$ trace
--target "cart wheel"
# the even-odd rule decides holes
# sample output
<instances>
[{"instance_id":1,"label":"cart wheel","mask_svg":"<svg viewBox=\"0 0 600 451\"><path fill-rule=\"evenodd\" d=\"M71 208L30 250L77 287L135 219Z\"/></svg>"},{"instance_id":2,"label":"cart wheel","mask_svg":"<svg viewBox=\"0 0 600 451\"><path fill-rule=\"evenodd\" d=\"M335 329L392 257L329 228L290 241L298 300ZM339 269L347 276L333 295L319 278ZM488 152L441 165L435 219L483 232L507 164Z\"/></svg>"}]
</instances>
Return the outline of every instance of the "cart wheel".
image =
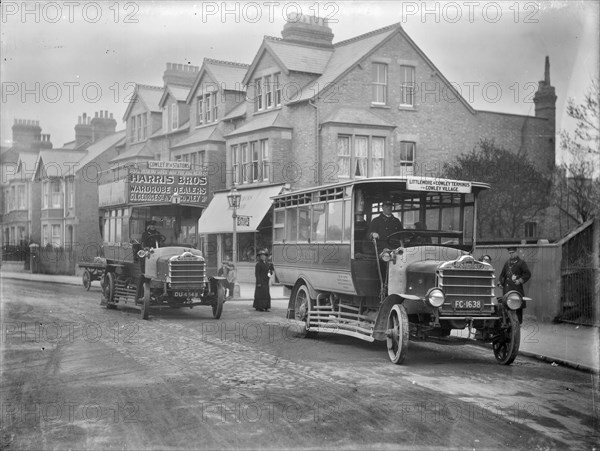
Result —
<instances>
[{"instance_id":1,"label":"cart wheel","mask_svg":"<svg viewBox=\"0 0 600 451\"><path fill-rule=\"evenodd\" d=\"M214 304L212 306L213 317L216 319L219 319L222 313L223 306L225 295L225 291L224 287L220 284L218 284L217 289L217 302Z\"/></svg>"},{"instance_id":2,"label":"cart wheel","mask_svg":"<svg viewBox=\"0 0 600 451\"><path fill-rule=\"evenodd\" d=\"M515 311L507 311L508 327L501 330L499 334L492 339L492 346L495 357L498 363L505 365L509 365L516 359L520 345L520 324Z\"/></svg>"},{"instance_id":3,"label":"cart wheel","mask_svg":"<svg viewBox=\"0 0 600 451\"><path fill-rule=\"evenodd\" d=\"M141 318L145 320L149 318L151 296L150 281L145 281L143 285L143 297L141 305Z\"/></svg>"},{"instance_id":4,"label":"cart wheel","mask_svg":"<svg viewBox=\"0 0 600 451\"><path fill-rule=\"evenodd\" d=\"M408 317L404 305L400 304L397 304L392 307L388 317L387 328L387 343L388 353L391 361L396 364L401 364L404 360L407 353L409 337L409 328Z\"/></svg>"},{"instance_id":5,"label":"cart wheel","mask_svg":"<svg viewBox=\"0 0 600 451\"><path fill-rule=\"evenodd\" d=\"M309 319L309 314L311 310L311 302L309 290L306 285L302 284L295 290L294 303L295 319L304 322L304 329L302 332L306 338L314 338L317 336L317 332L309 330L310 326Z\"/></svg>"},{"instance_id":6,"label":"cart wheel","mask_svg":"<svg viewBox=\"0 0 600 451\"><path fill-rule=\"evenodd\" d=\"M105 303L107 309L116 309L116 304L114 303L115 283L115 274L112 272L107 272L104 276L102 285L102 289L103 303Z\"/></svg>"},{"instance_id":7,"label":"cart wheel","mask_svg":"<svg viewBox=\"0 0 600 451\"><path fill-rule=\"evenodd\" d=\"M83 274L82 277L82 282L85 289L89 291L89 290L91 286L91 276L90 272L86 269Z\"/></svg>"}]
</instances>

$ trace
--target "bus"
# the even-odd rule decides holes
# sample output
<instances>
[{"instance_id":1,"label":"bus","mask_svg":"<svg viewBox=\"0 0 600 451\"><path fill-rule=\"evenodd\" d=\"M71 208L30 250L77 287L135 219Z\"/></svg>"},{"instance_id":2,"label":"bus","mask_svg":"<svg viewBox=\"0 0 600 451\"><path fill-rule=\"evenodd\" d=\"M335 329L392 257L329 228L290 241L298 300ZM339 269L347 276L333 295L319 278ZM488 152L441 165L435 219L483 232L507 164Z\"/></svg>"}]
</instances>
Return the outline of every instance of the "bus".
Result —
<instances>
[{"instance_id":1,"label":"bus","mask_svg":"<svg viewBox=\"0 0 600 451\"><path fill-rule=\"evenodd\" d=\"M514 361L520 345L520 325L516 311L526 306L526 300L516 291L496 298L494 268L489 264L475 260L477 201L480 193L490 188L488 184L468 181L409 176L365 178L289 192L273 197L273 245L272 256L277 278L290 291L287 318L297 323L307 337L322 332L337 333L369 341L386 341L390 360L398 365L405 360L410 339L436 338L441 342L455 341L447 338L453 330L468 330L468 336L491 344L497 363L508 365ZM368 228L372 221L382 213L384 203L391 203L393 215L400 220L401 227L386 239L374 239Z\"/></svg>"}]
</instances>

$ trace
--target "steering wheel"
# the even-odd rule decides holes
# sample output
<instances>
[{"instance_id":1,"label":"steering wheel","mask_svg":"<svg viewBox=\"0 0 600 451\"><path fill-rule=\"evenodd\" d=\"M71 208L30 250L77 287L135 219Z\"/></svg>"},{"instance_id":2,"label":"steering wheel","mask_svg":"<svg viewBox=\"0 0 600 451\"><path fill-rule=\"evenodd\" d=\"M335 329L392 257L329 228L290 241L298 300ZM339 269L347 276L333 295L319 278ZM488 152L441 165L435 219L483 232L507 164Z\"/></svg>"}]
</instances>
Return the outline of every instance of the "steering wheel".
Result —
<instances>
[{"instance_id":1,"label":"steering wheel","mask_svg":"<svg viewBox=\"0 0 600 451\"><path fill-rule=\"evenodd\" d=\"M391 234L388 238L388 243L394 247L400 247L401 245L405 245L409 243L416 238L416 234L414 230L402 230Z\"/></svg>"}]
</instances>

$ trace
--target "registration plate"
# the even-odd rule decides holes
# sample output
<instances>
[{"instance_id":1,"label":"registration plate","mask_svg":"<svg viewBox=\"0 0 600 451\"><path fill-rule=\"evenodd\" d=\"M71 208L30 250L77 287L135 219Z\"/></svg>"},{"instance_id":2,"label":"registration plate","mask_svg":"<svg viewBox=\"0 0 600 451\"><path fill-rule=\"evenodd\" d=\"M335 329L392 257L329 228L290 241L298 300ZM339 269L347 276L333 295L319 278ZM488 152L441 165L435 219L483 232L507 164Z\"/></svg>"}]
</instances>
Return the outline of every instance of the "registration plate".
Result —
<instances>
[{"instance_id":1,"label":"registration plate","mask_svg":"<svg viewBox=\"0 0 600 451\"><path fill-rule=\"evenodd\" d=\"M199 293L197 292L177 291L176 291L173 293L174 297L183 298L197 298L199 297Z\"/></svg>"},{"instance_id":2,"label":"registration plate","mask_svg":"<svg viewBox=\"0 0 600 451\"><path fill-rule=\"evenodd\" d=\"M477 310L481 309L482 305L482 301L480 300L457 300L455 301L454 302L454 306L455 310Z\"/></svg>"}]
</instances>

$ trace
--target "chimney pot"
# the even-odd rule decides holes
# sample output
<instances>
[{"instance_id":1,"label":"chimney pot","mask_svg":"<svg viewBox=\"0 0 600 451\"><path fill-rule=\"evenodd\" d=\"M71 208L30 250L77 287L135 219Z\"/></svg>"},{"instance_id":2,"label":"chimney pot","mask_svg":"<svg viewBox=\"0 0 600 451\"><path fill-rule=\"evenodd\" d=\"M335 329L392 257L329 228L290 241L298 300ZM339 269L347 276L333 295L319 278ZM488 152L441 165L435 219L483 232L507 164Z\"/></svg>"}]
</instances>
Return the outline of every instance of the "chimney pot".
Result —
<instances>
[{"instance_id":1,"label":"chimney pot","mask_svg":"<svg viewBox=\"0 0 600 451\"><path fill-rule=\"evenodd\" d=\"M113 119L113 113L110 113L110 119Z\"/></svg>"}]
</instances>

